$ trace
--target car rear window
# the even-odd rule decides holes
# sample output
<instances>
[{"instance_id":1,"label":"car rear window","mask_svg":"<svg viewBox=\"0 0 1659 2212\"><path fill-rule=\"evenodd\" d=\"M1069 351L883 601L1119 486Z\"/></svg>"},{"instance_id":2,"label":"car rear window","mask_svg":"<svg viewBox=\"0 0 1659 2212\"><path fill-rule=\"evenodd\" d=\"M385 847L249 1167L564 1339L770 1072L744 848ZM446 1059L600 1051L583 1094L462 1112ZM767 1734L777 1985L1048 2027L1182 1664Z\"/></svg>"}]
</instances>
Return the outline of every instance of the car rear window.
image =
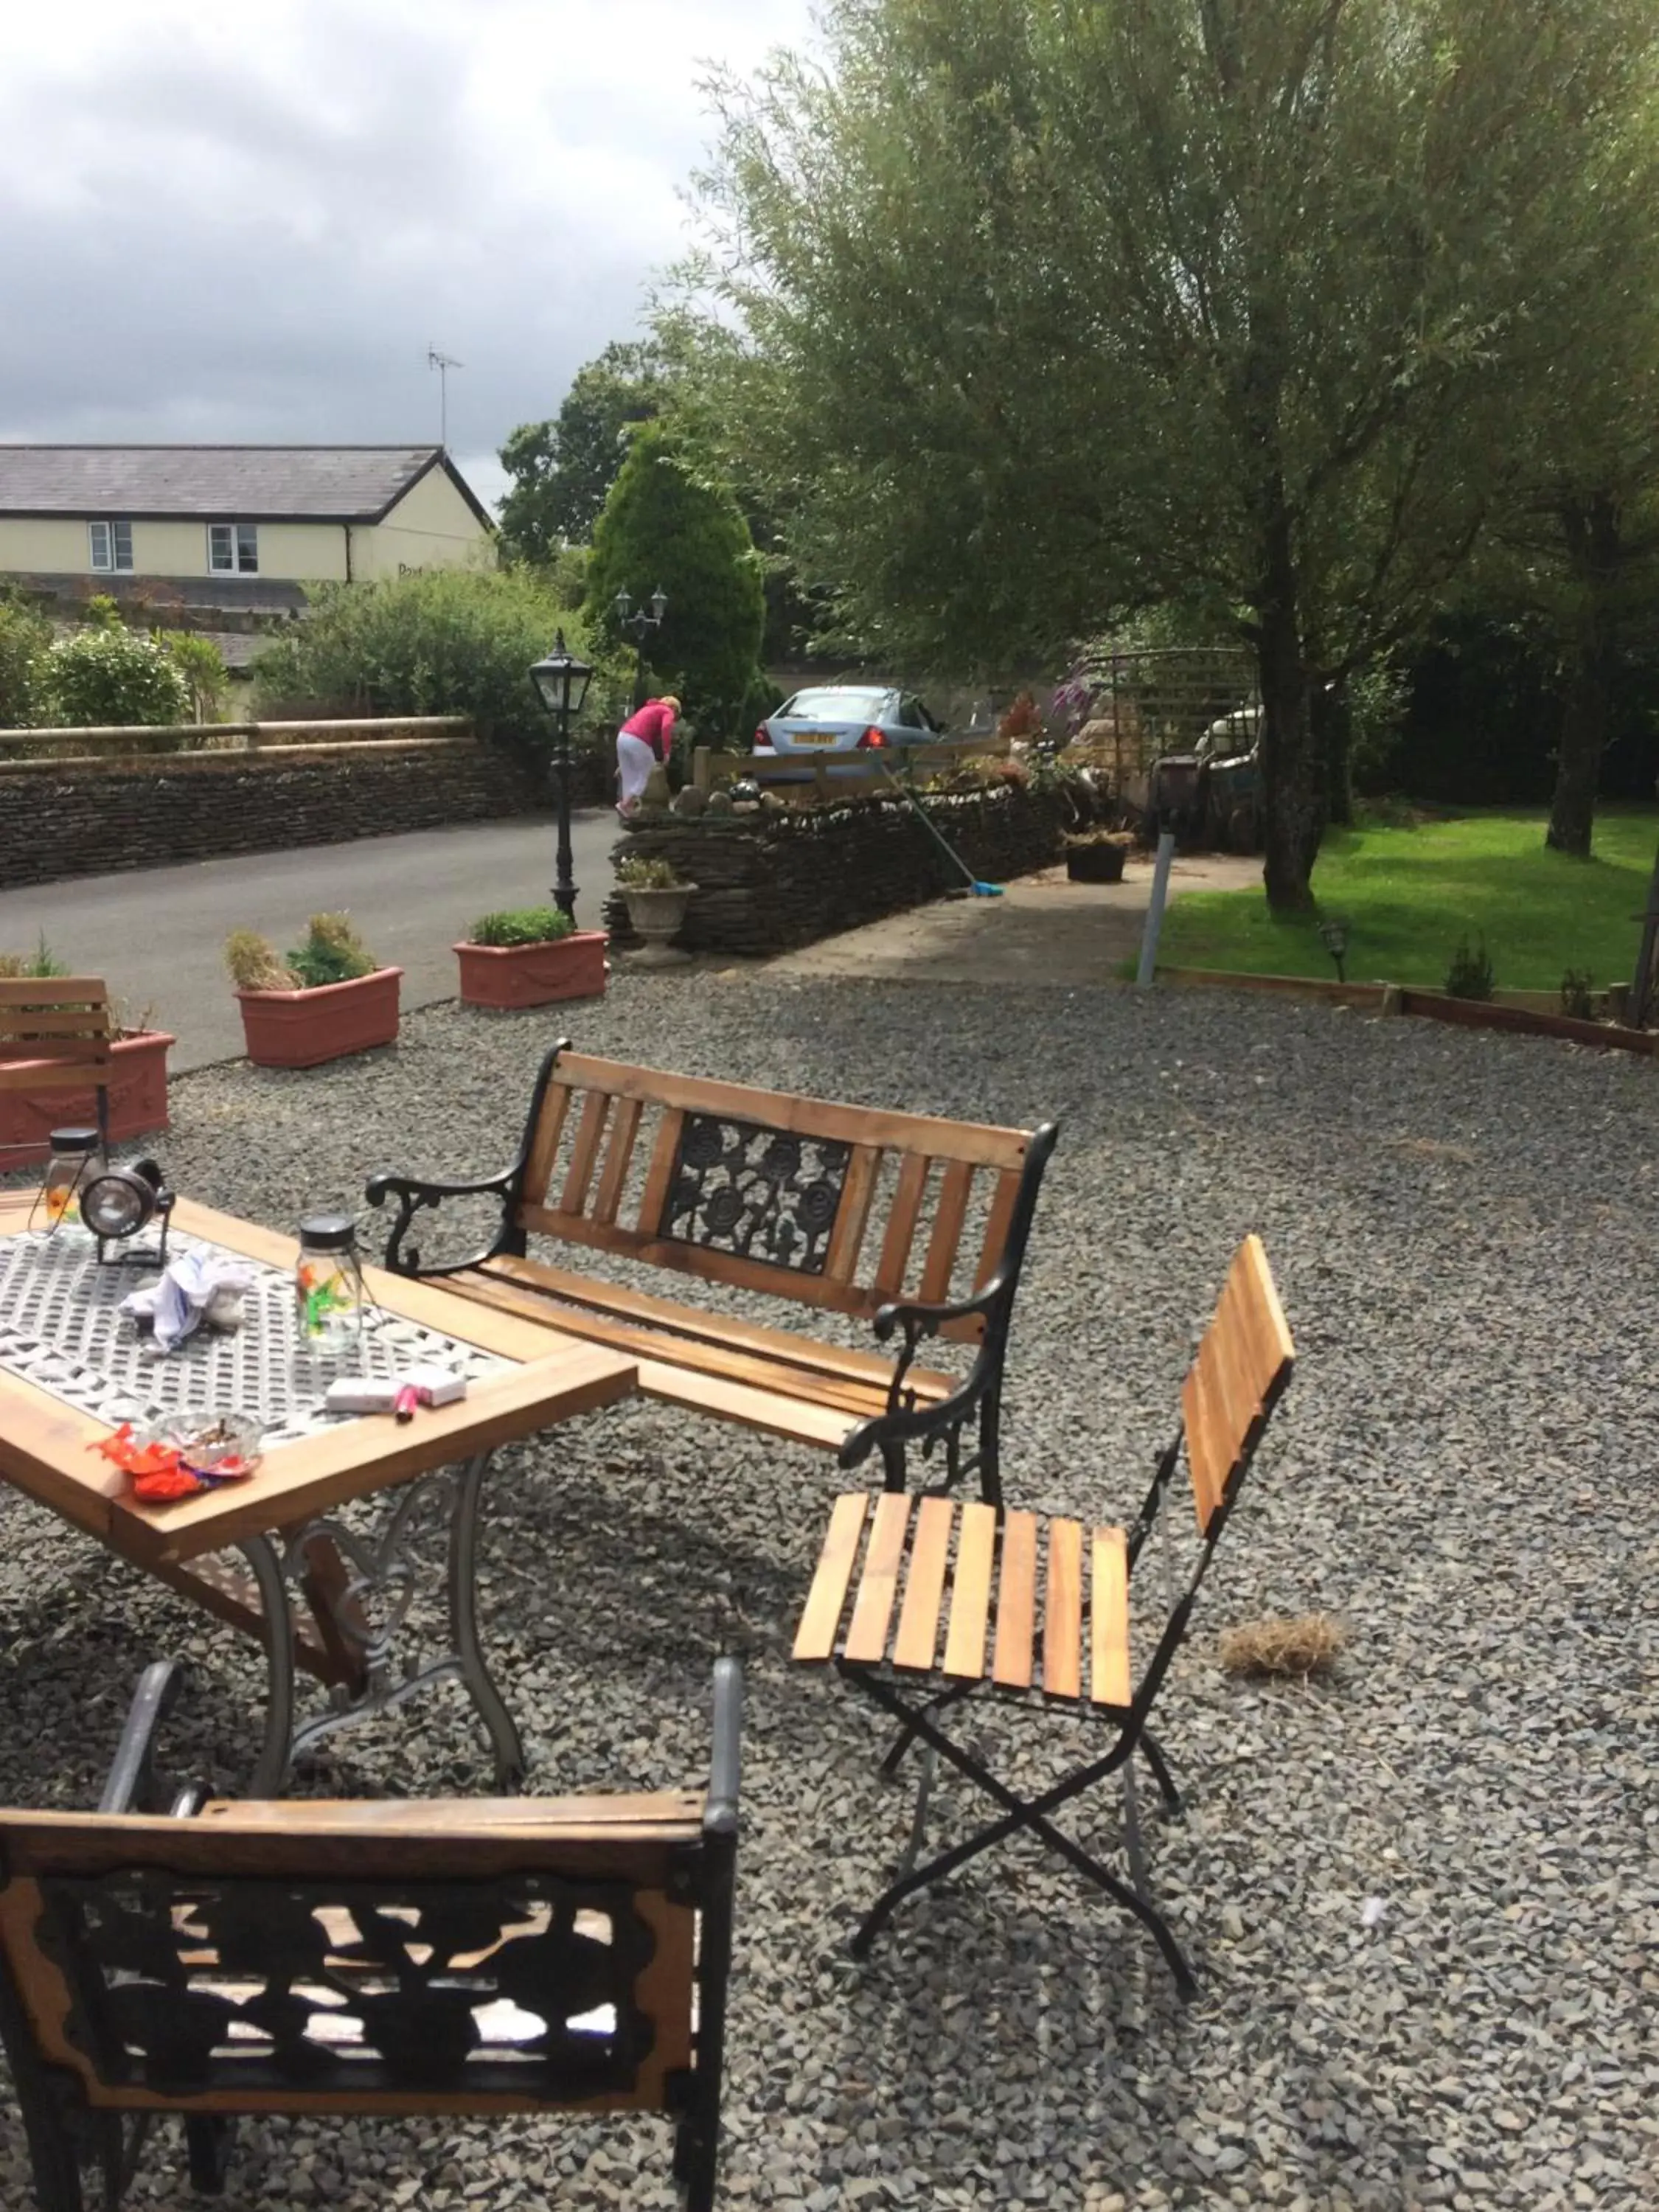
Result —
<instances>
[{"instance_id":1,"label":"car rear window","mask_svg":"<svg viewBox=\"0 0 1659 2212\"><path fill-rule=\"evenodd\" d=\"M832 721L870 720L878 716L890 702L892 694L880 690L822 689L805 690L794 696L778 711L779 720L818 720Z\"/></svg>"}]
</instances>

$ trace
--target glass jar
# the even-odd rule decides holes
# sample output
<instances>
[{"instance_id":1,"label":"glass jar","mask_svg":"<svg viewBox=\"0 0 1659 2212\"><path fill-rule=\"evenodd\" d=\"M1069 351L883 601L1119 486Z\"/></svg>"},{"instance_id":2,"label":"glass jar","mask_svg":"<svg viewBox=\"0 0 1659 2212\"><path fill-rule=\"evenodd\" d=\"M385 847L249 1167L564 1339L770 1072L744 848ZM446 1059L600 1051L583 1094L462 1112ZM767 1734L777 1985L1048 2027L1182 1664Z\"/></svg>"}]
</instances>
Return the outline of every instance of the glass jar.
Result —
<instances>
[{"instance_id":1,"label":"glass jar","mask_svg":"<svg viewBox=\"0 0 1659 2212\"><path fill-rule=\"evenodd\" d=\"M97 1129L76 1127L54 1130L50 1136L50 1156L39 1205L39 1225L57 1242L76 1247L88 1247L95 1241L81 1219L79 1195L100 1145Z\"/></svg>"},{"instance_id":2,"label":"glass jar","mask_svg":"<svg viewBox=\"0 0 1659 2212\"><path fill-rule=\"evenodd\" d=\"M313 1215L301 1222L295 1271L296 1333L301 1350L337 1362L354 1364L360 1354L367 1296L356 1243L356 1222L348 1214Z\"/></svg>"}]
</instances>

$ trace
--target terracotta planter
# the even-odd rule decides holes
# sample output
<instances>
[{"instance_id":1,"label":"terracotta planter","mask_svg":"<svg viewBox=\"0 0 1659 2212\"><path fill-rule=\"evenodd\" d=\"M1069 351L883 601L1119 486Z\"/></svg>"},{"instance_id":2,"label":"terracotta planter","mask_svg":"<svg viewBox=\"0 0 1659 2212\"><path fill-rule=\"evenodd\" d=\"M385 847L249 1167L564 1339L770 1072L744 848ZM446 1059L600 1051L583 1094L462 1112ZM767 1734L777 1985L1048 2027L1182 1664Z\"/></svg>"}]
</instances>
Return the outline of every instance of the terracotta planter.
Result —
<instances>
[{"instance_id":1,"label":"terracotta planter","mask_svg":"<svg viewBox=\"0 0 1659 2212\"><path fill-rule=\"evenodd\" d=\"M1114 884L1122 880L1128 849L1121 844L1103 842L1067 848L1066 867L1068 880L1095 884Z\"/></svg>"},{"instance_id":2,"label":"terracotta planter","mask_svg":"<svg viewBox=\"0 0 1659 2212\"><path fill-rule=\"evenodd\" d=\"M147 1031L118 1039L112 1047L113 1065L109 1090L110 1136L119 1142L167 1127L167 1052L175 1040L170 1033ZM55 1127L96 1125L95 1092L49 1089L33 1092L25 1088L0 1090L0 1165L9 1169L40 1164L49 1158L49 1133ZM8 1068L15 1069L21 1056L5 1055ZM26 1151L7 1150L13 1146L28 1147Z\"/></svg>"},{"instance_id":3,"label":"terracotta planter","mask_svg":"<svg viewBox=\"0 0 1659 2212\"><path fill-rule=\"evenodd\" d=\"M258 1066L303 1068L395 1042L398 1030L400 968L387 968L353 980L307 990L235 992L241 1008L248 1058Z\"/></svg>"},{"instance_id":4,"label":"terracotta planter","mask_svg":"<svg viewBox=\"0 0 1659 2212\"><path fill-rule=\"evenodd\" d=\"M684 924L686 908L697 886L682 884L671 887L652 889L624 884L622 889L632 929L644 942L642 949L633 956L635 964L643 966L680 965L689 961L690 954L672 945Z\"/></svg>"},{"instance_id":5,"label":"terracotta planter","mask_svg":"<svg viewBox=\"0 0 1659 2212\"><path fill-rule=\"evenodd\" d=\"M606 933L577 931L561 939L501 948L462 942L453 946L459 963L461 1000L465 1005L496 1011L510 1011L605 994Z\"/></svg>"}]
</instances>

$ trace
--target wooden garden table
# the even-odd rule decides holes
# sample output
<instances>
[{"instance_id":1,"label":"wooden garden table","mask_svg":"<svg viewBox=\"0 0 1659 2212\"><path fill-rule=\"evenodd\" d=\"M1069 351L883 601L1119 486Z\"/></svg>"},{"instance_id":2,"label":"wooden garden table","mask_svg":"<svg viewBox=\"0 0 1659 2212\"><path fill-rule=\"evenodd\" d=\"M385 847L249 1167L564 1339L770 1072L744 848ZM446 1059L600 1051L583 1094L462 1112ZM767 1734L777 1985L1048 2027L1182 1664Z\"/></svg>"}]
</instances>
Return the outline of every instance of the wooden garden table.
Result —
<instances>
[{"instance_id":1,"label":"wooden garden table","mask_svg":"<svg viewBox=\"0 0 1659 2212\"><path fill-rule=\"evenodd\" d=\"M524 1760L517 1730L487 1671L477 1636L475 1568L480 1498L491 1450L633 1393L635 1360L538 1322L490 1310L437 1286L366 1269L383 1372L423 1357L471 1369L466 1398L399 1425L382 1415L333 1421L278 1419L251 1480L163 1506L133 1498L127 1476L95 1451L133 1395L190 1391L191 1358L244 1378L246 1389L282 1407L283 1329L291 1325L294 1240L182 1200L172 1216L174 1237L207 1243L254 1263L258 1280L240 1336L210 1340L201 1331L167 1357L139 1364L131 1323L112 1320L112 1304L147 1276L53 1254L72 1288L42 1305L31 1248L10 1244L27 1230L33 1193L0 1193L0 1477L218 1619L263 1642L270 1675L264 1745L250 1787L253 1796L275 1795L295 1758L324 1735L387 1710L443 1678L461 1680L489 1734L501 1786L518 1781ZM444 1538L448 1648L404 1656L421 1580L420 1540ZM296 1668L327 1686L332 1703L305 1719L297 1714ZM339 1509L384 1492L392 1496L374 1535ZM261 1407L197 1399L207 1416ZM46 1382L17 1371L34 1362Z\"/></svg>"}]
</instances>

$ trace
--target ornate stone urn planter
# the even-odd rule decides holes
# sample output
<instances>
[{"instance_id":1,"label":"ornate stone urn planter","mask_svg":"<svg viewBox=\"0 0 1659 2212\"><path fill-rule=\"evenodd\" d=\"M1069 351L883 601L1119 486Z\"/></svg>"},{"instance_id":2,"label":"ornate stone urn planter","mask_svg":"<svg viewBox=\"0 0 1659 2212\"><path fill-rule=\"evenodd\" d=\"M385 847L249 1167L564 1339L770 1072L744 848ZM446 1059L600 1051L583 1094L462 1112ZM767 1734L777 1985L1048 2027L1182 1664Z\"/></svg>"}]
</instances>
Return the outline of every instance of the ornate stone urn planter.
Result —
<instances>
[{"instance_id":1,"label":"ornate stone urn planter","mask_svg":"<svg viewBox=\"0 0 1659 2212\"><path fill-rule=\"evenodd\" d=\"M635 966L659 967L684 964L691 955L672 944L684 925L687 906L698 886L682 883L670 887L647 887L624 883L621 886L633 930L643 941L642 948L632 957Z\"/></svg>"}]
</instances>

